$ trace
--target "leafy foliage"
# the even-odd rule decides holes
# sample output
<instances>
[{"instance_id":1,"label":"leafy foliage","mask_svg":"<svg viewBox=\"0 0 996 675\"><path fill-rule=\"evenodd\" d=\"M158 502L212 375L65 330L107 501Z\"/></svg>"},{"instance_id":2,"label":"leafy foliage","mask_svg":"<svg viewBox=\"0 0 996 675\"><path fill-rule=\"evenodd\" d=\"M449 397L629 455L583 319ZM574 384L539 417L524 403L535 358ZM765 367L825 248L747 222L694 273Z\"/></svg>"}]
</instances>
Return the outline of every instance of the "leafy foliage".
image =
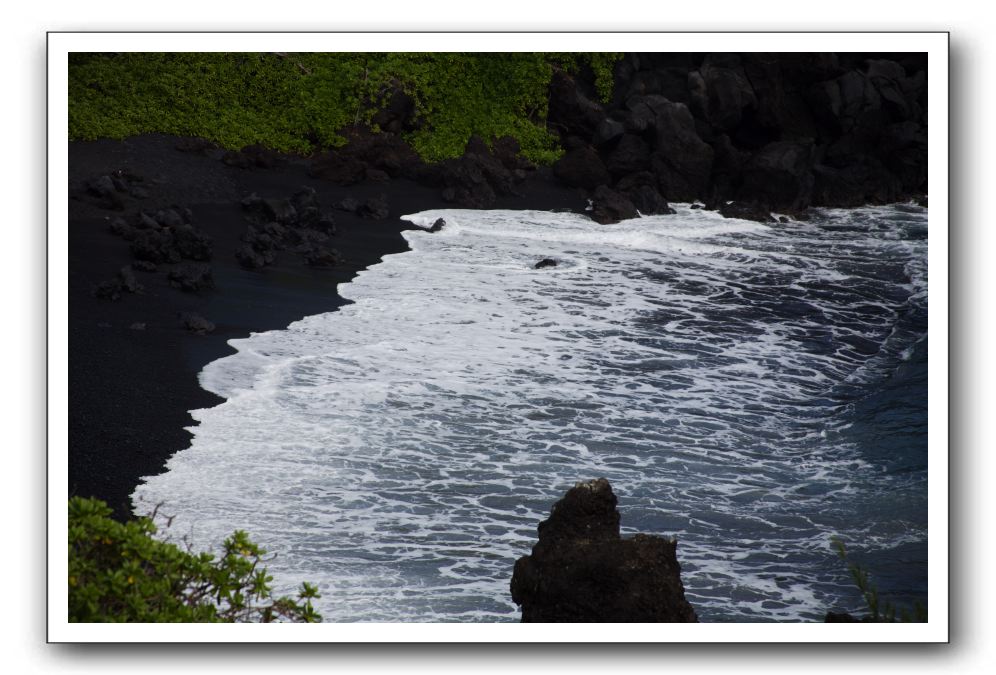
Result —
<instances>
[{"instance_id":1,"label":"leafy foliage","mask_svg":"<svg viewBox=\"0 0 996 675\"><path fill-rule=\"evenodd\" d=\"M69 621L77 622L320 622L322 617L312 607L312 600L319 597L315 586L304 582L296 599L288 597L272 598L269 582L273 579L260 564L266 552L251 541L245 532L237 531L223 543L223 556L217 559L210 553L195 554L152 537L156 532L155 515L121 523L110 518L111 509L101 500L72 497L69 502Z\"/></svg>"},{"instance_id":2,"label":"leafy foliage","mask_svg":"<svg viewBox=\"0 0 996 675\"><path fill-rule=\"evenodd\" d=\"M622 57L623 53L607 52L592 52L590 53L556 53L548 55L551 60L569 72L576 73L586 67L590 69L598 96L602 102L607 102L611 99L614 83L614 66Z\"/></svg>"},{"instance_id":3,"label":"leafy foliage","mask_svg":"<svg viewBox=\"0 0 996 675\"><path fill-rule=\"evenodd\" d=\"M839 557L846 563L853 580L860 591L865 601L869 612L868 617L873 622L879 622L892 623L896 621L897 608L890 602L881 602L878 591L877 586L871 583L867 570L848 560L847 553L844 542L836 537L832 537L831 542ZM906 623L927 621L927 609L918 601L911 610L902 607L899 611L899 621Z\"/></svg>"},{"instance_id":4,"label":"leafy foliage","mask_svg":"<svg viewBox=\"0 0 996 675\"><path fill-rule=\"evenodd\" d=\"M372 119L398 87L414 99L417 124L405 137L427 162L460 156L471 134L491 139L509 135L518 139L524 157L538 163L550 163L561 154L558 138L546 128L547 92L554 66L576 72L586 65L591 69L599 95L606 101L612 92L612 69L620 54L466 53L127 53L105 54L76 53L69 56L69 138L86 141L101 137L121 138L141 133L157 132L206 138L232 150L259 143L280 151L304 153L345 143L344 130L364 124L377 131Z\"/></svg>"}]
</instances>

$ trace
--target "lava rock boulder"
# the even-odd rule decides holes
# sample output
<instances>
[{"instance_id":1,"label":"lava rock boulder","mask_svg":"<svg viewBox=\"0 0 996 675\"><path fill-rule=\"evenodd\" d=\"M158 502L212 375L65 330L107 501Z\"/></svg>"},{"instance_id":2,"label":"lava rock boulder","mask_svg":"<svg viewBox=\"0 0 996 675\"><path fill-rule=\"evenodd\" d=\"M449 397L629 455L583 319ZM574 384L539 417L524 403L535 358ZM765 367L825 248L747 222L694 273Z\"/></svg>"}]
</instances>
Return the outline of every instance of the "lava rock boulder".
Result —
<instances>
[{"instance_id":1,"label":"lava rock boulder","mask_svg":"<svg viewBox=\"0 0 996 675\"><path fill-rule=\"evenodd\" d=\"M530 553L516 562L510 588L513 600L522 607L522 622L697 622L695 611L685 598L674 539L639 534L627 539L620 538L617 499L608 481L602 478L576 484L553 506L550 517L538 526L539 540Z\"/></svg>"},{"instance_id":2,"label":"lava rock boulder","mask_svg":"<svg viewBox=\"0 0 996 675\"><path fill-rule=\"evenodd\" d=\"M610 224L628 219L635 218L639 215L635 206L631 200L623 194L606 186L602 185L595 190L592 196L592 204L590 217L597 222L603 224Z\"/></svg>"}]
</instances>

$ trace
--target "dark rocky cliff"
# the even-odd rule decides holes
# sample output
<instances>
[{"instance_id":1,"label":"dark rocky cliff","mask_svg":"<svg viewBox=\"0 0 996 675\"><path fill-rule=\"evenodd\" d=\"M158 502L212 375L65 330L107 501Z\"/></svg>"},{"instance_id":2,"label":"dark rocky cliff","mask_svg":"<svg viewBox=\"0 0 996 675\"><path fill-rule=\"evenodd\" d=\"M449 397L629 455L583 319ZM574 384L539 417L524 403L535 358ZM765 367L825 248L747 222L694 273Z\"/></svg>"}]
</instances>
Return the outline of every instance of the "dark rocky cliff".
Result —
<instances>
[{"instance_id":1,"label":"dark rocky cliff","mask_svg":"<svg viewBox=\"0 0 996 675\"><path fill-rule=\"evenodd\" d=\"M740 53L628 53L615 65L613 98L605 103L597 97L592 73L555 70L550 81L547 126L559 136L565 152L549 171L520 158L516 139L470 139L463 157L425 165L397 134L354 135L347 145L315 159L312 174L345 184L378 175L386 179L403 176L440 190L440 199L460 208L493 208L503 197L522 193L524 182L535 176L550 178L577 190L578 211L590 200L589 216L602 224L642 215L671 213L668 201L700 201L714 210L736 201L739 215L770 221L770 211L801 213L810 206L848 207L918 198L927 193L927 87L926 54ZM407 108L397 113L396 127L410 123Z\"/></svg>"},{"instance_id":2,"label":"dark rocky cliff","mask_svg":"<svg viewBox=\"0 0 996 675\"><path fill-rule=\"evenodd\" d=\"M591 83L585 77L556 73L550 88L549 124L558 131L567 152L553 169L563 182L590 191L597 215L600 202L613 201L615 213L597 219L608 223L627 212L626 200L645 214L667 212L667 201L701 200L713 208L731 200L754 203L766 210L798 212L810 206L846 207L903 200L927 193L927 54L737 53L630 53L616 64L614 97L607 104L597 102Z\"/></svg>"},{"instance_id":3,"label":"dark rocky cliff","mask_svg":"<svg viewBox=\"0 0 996 675\"><path fill-rule=\"evenodd\" d=\"M810 206L858 206L868 203L889 203L927 193L927 54L716 53L712 54L628 54L615 66L615 94L608 104L597 103L585 78L558 73L550 87L550 123L560 134L567 152L554 169L560 179L579 188L602 191L601 199L593 194L596 208L613 191L615 200L627 199L644 213L666 212L666 201L700 200L713 207L730 200L756 203L765 209L798 212Z\"/></svg>"}]
</instances>

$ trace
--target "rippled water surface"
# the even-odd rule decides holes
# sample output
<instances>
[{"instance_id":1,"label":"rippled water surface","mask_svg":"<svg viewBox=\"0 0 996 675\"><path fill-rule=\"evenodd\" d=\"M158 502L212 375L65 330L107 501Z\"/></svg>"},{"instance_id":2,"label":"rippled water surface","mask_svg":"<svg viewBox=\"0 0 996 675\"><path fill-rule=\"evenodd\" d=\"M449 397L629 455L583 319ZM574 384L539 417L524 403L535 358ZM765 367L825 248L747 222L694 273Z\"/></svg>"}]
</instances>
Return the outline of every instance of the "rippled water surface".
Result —
<instances>
[{"instance_id":1,"label":"rippled water surface","mask_svg":"<svg viewBox=\"0 0 996 675\"><path fill-rule=\"evenodd\" d=\"M442 216L448 224L441 232L406 231L412 250L388 257L339 290L355 304L233 343L239 353L207 365L201 385L228 400L216 408L196 411L195 440L135 492L140 507L158 503L177 516L172 532L189 534L196 546L208 547L239 527L278 555L269 568L286 593L304 579L319 582L325 621L518 621L507 587L515 559L528 553L553 501L577 480L605 476L618 494L624 532L676 533L688 598L705 621L819 620L829 607L857 608L860 604L843 568L828 547L829 535L840 534L898 600L926 598L926 425L927 213L908 205L822 212L808 222L762 225L679 206L677 215L642 218L604 227L571 213L437 210L407 217L423 228ZM557 268L532 269L543 257L558 260Z\"/></svg>"}]
</instances>

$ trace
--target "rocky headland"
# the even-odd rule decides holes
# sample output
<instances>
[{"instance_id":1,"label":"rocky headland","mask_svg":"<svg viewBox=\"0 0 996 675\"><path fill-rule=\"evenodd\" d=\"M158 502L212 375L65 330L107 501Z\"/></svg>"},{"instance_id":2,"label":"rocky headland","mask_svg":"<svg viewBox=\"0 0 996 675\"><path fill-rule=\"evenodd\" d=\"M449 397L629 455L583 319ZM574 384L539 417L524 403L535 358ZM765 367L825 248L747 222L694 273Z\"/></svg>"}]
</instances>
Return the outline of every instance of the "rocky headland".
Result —
<instances>
[{"instance_id":1,"label":"rocky headland","mask_svg":"<svg viewBox=\"0 0 996 675\"><path fill-rule=\"evenodd\" d=\"M628 53L615 64L613 96L606 102L599 100L591 74L554 70L549 89L547 126L558 134L565 154L552 166L553 179L576 190L580 209L603 225L634 216L671 213L668 201L697 202L730 216L773 222L772 212L800 215L810 206L845 207L926 198L927 183L926 55L920 54ZM346 146L315 159L311 174L344 184L402 176L438 190L441 202L464 208L494 208L502 197L524 193L528 179L546 173L519 156L515 138L471 139L462 157L426 166L400 136L415 123L412 104L399 89L379 118L387 132L373 137L357 135Z\"/></svg>"}]
</instances>

